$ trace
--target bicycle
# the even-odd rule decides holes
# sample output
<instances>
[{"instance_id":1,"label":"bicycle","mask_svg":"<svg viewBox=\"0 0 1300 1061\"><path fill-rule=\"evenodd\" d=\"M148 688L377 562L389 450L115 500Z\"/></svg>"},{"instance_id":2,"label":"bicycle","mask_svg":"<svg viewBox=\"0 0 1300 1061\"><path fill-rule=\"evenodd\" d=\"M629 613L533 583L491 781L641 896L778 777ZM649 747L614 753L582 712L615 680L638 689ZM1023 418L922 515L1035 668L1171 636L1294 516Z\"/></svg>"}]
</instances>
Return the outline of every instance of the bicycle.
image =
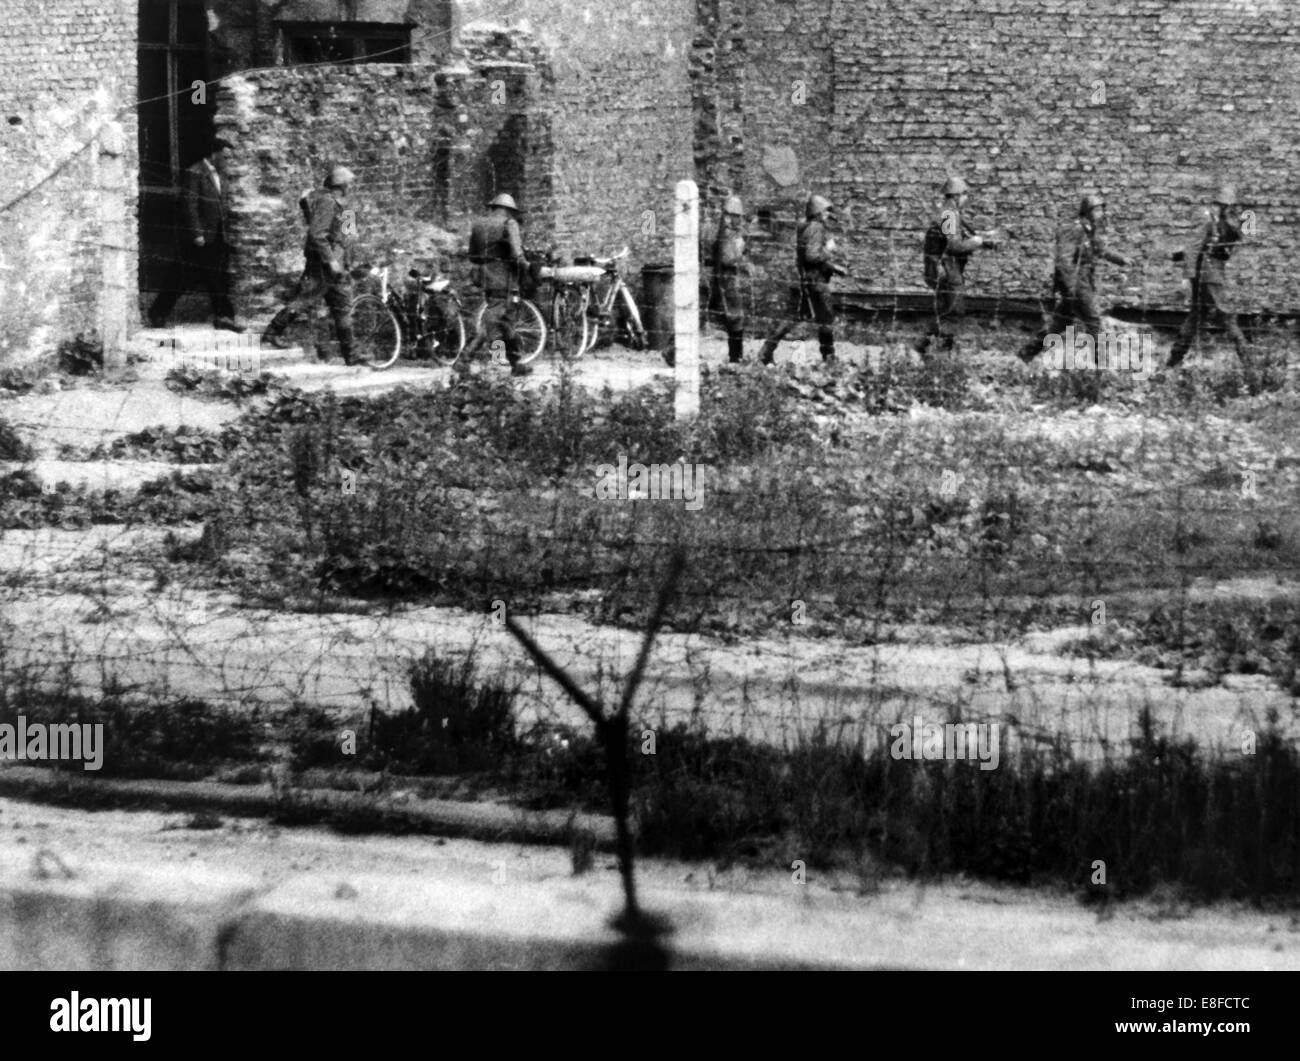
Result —
<instances>
[{"instance_id":1,"label":"bicycle","mask_svg":"<svg viewBox=\"0 0 1300 1061\"><path fill-rule=\"evenodd\" d=\"M544 349L548 336L548 329L541 311L533 301L518 293L512 293L509 297L505 318L517 341L517 362L525 365L534 360ZM475 345L483 338L483 321L490 303L501 301L485 299L477 309L473 321L473 332ZM526 255L530 264L532 278L535 284L542 269L541 263L544 259L539 253L528 251Z\"/></svg>"},{"instance_id":2,"label":"bicycle","mask_svg":"<svg viewBox=\"0 0 1300 1061\"><path fill-rule=\"evenodd\" d=\"M538 271L539 279L551 281L550 326L557 350L563 358L580 358L594 340L593 327L589 312L592 286L604 276L604 268L585 265L555 267L543 266Z\"/></svg>"},{"instance_id":3,"label":"bicycle","mask_svg":"<svg viewBox=\"0 0 1300 1061\"><path fill-rule=\"evenodd\" d=\"M437 272L426 275L415 269L408 272L408 289L405 300L388 286L389 267L369 266L360 271L363 276L379 277L379 291L362 293L352 303L354 349L357 355L377 371L388 368L405 352L419 358L427 358L444 367L454 365L466 347L466 333L463 306L449 279Z\"/></svg>"},{"instance_id":4,"label":"bicycle","mask_svg":"<svg viewBox=\"0 0 1300 1061\"><path fill-rule=\"evenodd\" d=\"M645 350L648 345L647 334L634 298L618 269L618 262L628 256L629 248L625 246L620 252L608 258L575 257L575 267L597 268L600 274L587 286L588 294L585 312L589 322L587 330L588 338L579 355L589 352L597 345L601 328L611 329L623 344L633 350Z\"/></svg>"}]
</instances>

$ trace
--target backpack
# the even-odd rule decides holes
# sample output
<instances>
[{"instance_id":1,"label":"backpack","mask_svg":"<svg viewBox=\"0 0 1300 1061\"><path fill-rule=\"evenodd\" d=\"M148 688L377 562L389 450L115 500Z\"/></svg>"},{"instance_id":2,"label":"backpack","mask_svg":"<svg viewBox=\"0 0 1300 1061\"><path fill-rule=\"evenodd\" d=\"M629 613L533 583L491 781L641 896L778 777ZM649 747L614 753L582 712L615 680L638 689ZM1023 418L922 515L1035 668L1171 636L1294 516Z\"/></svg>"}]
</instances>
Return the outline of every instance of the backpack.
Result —
<instances>
[{"instance_id":1,"label":"backpack","mask_svg":"<svg viewBox=\"0 0 1300 1061\"><path fill-rule=\"evenodd\" d=\"M942 228L942 222L936 221L926 230L923 246L924 279L926 286L932 289L936 288L943 274L942 260L947 247L948 240Z\"/></svg>"},{"instance_id":2,"label":"backpack","mask_svg":"<svg viewBox=\"0 0 1300 1061\"><path fill-rule=\"evenodd\" d=\"M487 263L488 259L489 243L487 225L481 219L472 226L469 244L469 259L472 264L483 265Z\"/></svg>"}]
</instances>

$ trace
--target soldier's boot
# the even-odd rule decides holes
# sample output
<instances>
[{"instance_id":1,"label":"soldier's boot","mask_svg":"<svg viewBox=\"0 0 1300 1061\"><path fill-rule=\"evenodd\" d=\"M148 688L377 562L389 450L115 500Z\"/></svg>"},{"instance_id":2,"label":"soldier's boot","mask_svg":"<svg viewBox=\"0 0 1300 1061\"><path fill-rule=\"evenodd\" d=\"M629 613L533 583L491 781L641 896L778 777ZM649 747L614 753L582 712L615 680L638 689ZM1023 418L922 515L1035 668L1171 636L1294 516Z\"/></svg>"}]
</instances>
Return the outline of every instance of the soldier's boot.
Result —
<instances>
[{"instance_id":1,"label":"soldier's boot","mask_svg":"<svg viewBox=\"0 0 1300 1061\"><path fill-rule=\"evenodd\" d=\"M340 327L336 325L336 330L340 354L345 364L351 366L361 364L361 359L354 352L354 333L350 326Z\"/></svg>"},{"instance_id":2,"label":"soldier's boot","mask_svg":"<svg viewBox=\"0 0 1300 1061\"><path fill-rule=\"evenodd\" d=\"M827 329L819 329L819 349L824 363L832 363L836 361L836 355L833 330Z\"/></svg>"},{"instance_id":3,"label":"soldier's boot","mask_svg":"<svg viewBox=\"0 0 1300 1061\"><path fill-rule=\"evenodd\" d=\"M287 308L279 311L267 326L261 337L261 342L279 349L286 349L291 345L285 337L285 333L292 318L291 312Z\"/></svg>"},{"instance_id":4,"label":"soldier's boot","mask_svg":"<svg viewBox=\"0 0 1300 1061\"><path fill-rule=\"evenodd\" d=\"M933 337L932 333L927 333L913 343L913 350L923 357L928 353Z\"/></svg>"},{"instance_id":5,"label":"soldier's boot","mask_svg":"<svg viewBox=\"0 0 1300 1061\"><path fill-rule=\"evenodd\" d=\"M744 339L743 334L734 334L729 334L728 341L729 363L741 363L744 359Z\"/></svg>"},{"instance_id":6,"label":"soldier's boot","mask_svg":"<svg viewBox=\"0 0 1300 1061\"><path fill-rule=\"evenodd\" d=\"M1027 341L1018 352L1017 357L1027 364L1031 362L1042 353L1044 335L1040 334L1031 340Z\"/></svg>"},{"instance_id":7,"label":"soldier's boot","mask_svg":"<svg viewBox=\"0 0 1300 1061\"><path fill-rule=\"evenodd\" d=\"M525 377L534 374L532 366L521 362L518 357L519 339L513 332L505 339L507 360L510 364L511 376L516 377Z\"/></svg>"},{"instance_id":8,"label":"soldier's boot","mask_svg":"<svg viewBox=\"0 0 1300 1061\"><path fill-rule=\"evenodd\" d=\"M769 339L764 344L759 353L759 362L765 365L770 365L774 364L774 355L778 342Z\"/></svg>"},{"instance_id":9,"label":"soldier's boot","mask_svg":"<svg viewBox=\"0 0 1300 1061\"><path fill-rule=\"evenodd\" d=\"M1185 358L1190 348L1190 343L1179 339L1172 345L1166 368L1174 368L1180 365Z\"/></svg>"}]
</instances>

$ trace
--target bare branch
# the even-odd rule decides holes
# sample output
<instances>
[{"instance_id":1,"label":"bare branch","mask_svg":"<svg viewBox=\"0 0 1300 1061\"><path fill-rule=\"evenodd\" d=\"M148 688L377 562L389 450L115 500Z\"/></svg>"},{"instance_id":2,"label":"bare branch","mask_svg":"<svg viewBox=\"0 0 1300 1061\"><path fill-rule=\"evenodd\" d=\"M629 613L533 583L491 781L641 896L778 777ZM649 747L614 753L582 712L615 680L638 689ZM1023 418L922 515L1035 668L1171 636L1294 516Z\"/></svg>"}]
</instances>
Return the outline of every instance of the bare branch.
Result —
<instances>
[{"instance_id":1,"label":"bare branch","mask_svg":"<svg viewBox=\"0 0 1300 1061\"><path fill-rule=\"evenodd\" d=\"M679 547L673 551L666 577L663 583L653 612L648 622L640 651L634 667L628 677L617 715L626 718L642 679L652 647L685 567L685 552Z\"/></svg>"},{"instance_id":2,"label":"bare branch","mask_svg":"<svg viewBox=\"0 0 1300 1061\"><path fill-rule=\"evenodd\" d=\"M584 711L601 731L606 724L606 719L601 705L584 692L541 646L537 644L512 615L507 615L505 620L507 628L523 646L533 659Z\"/></svg>"}]
</instances>

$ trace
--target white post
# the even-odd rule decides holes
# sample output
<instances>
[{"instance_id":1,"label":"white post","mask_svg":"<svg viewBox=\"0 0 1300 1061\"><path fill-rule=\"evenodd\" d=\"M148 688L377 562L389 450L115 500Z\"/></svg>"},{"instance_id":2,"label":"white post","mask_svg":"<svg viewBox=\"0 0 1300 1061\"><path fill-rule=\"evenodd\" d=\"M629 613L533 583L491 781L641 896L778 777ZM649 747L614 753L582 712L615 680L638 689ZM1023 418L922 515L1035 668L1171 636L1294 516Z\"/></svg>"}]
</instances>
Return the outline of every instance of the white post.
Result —
<instances>
[{"instance_id":1,"label":"white post","mask_svg":"<svg viewBox=\"0 0 1300 1061\"><path fill-rule=\"evenodd\" d=\"M127 337L126 220L124 153L124 130L119 122L105 122L99 130L99 183L98 192L101 227L99 332L103 345L105 369L119 369L125 365L125 346Z\"/></svg>"},{"instance_id":2,"label":"white post","mask_svg":"<svg viewBox=\"0 0 1300 1061\"><path fill-rule=\"evenodd\" d=\"M699 211L698 190L694 181L684 180L677 183L675 199L674 266L674 326L675 348L674 370L675 392L675 417L679 420L697 417L699 410Z\"/></svg>"}]
</instances>

